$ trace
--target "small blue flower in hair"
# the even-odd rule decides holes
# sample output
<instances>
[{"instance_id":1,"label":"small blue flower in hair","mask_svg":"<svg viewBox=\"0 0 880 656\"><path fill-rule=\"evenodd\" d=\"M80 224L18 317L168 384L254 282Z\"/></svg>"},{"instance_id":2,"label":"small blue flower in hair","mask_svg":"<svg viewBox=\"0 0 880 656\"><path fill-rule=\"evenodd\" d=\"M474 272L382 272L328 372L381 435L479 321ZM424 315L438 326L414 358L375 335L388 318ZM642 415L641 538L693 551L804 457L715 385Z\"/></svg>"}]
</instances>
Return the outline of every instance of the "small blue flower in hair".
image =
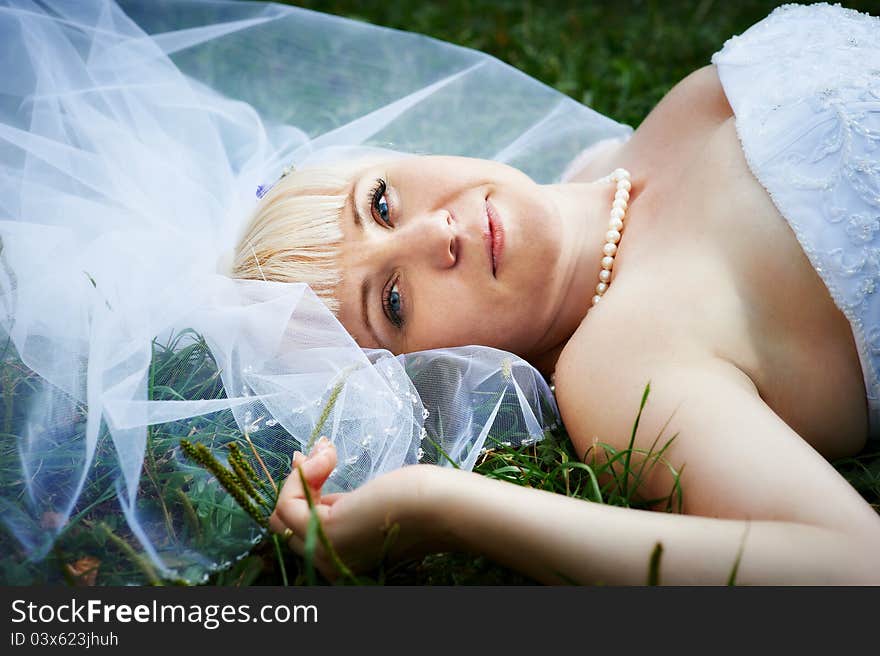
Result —
<instances>
[{"instance_id":1,"label":"small blue flower in hair","mask_svg":"<svg viewBox=\"0 0 880 656\"><path fill-rule=\"evenodd\" d=\"M289 174L295 170L295 168L292 164L284 168L279 178L273 183L269 185L265 185L259 184L256 190L256 197L261 200L277 183L279 181Z\"/></svg>"}]
</instances>

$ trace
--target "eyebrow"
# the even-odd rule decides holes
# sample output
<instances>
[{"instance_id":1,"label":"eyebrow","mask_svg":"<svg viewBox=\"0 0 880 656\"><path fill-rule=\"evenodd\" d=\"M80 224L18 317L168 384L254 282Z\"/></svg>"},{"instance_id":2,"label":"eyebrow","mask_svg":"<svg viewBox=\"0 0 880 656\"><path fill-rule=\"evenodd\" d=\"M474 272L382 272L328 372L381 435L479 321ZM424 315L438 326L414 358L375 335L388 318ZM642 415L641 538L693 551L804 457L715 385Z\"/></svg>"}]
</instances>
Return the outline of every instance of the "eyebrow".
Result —
<instances>
[{"instance_id":1,"label":"eyebrow","mask_svg":"<svg viewBox=\"0 0 880 656\"><path fill-rule=\"evenodd\" d=\"M370 322L368 308L368 300L370 295L371 283L370 279L367 275L363 280L360 287L361 314L362 321L371 335L378 348L384 348L382 340L379 339L378 335ZM362 233L365 232L365 226L355 199L355 189L357 185L357 180L353 180L349 194L349 199L352 209L354 225L359 228Z\"/></svg>"},{"instance_id":2,"label":"eyebrow","mask_svg":"<svg viewBox=\"0 0 880 656\"><path fill-rule=\"evenodd\" d=\"M370 294L371 282L369 277L365 277L361 285L361 305L362 319L365 326L372 336L375 343L378 345L377 348L384 348L382 340L380 340L376 332L370 322L368 308L368 301Z\"/></svg>"},{"instance_id":3,"label":"eyebrow","mask_svg":"<svg viewBox=\"0 0 880 656\"><path fill-rule=\"evenodd\" d=\"M350 203L353 209L353 222L356 227L363 231L365 230L365 224L359 208L355 198L356 194L355 193L358 181L358 179L353 180L349 194Z\"/></svg>"}]
</instances>

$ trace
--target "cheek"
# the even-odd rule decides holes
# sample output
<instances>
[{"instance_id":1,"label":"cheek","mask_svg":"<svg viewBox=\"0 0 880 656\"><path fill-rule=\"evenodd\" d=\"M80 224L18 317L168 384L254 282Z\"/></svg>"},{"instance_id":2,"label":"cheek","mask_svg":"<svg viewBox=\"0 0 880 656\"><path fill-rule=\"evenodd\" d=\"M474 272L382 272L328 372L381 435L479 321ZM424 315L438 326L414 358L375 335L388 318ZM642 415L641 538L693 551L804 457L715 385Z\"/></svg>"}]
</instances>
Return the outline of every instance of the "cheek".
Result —
<instances>
[{"instance_id":1,"label":"cheek","mask_svg":"<svg viewBox=\"0 0 880 656\"><path fill-rule=\"evenodd\" d=\"M443 345L449 345L472 332L476 321L475 315L479 314L480 303L474 292L459 285L447 285L442 287L423 288L419 290L418 303L414 322L412 322L412 338L418 337L422 341L444 341Z\"/></svg>"},{"instance_id":2,"label":"cheek","mask_svg":"<svg viewBox=\"0 0 880 656\"><path fill-rule=\"evenodd\" d=\"M493 303L475 296L471 291L449 286L431 302L426 296L424 302L427 312L418 313L407 329L407 350L420 350L471 345L483 345L516 352L528 340L523 340L523 329L529 326L528 308L520 303L507 302L496 298Z\"/></svg>"},{"instance_id":3,"label":"cheek","mask_svg":"<svg viewBox=\"0 0 880 656\"><path fill-rule=\"evenodd\" d=\"M423 284L416 287L417 297L412 316L407 322L406 333L406 346L409 351L476 344L484 344L493 331L485 331L487 311L487 300L485 295L481 296L478 291L459 281L447 280L433 284Z\"/></svg>"}]
</instances>

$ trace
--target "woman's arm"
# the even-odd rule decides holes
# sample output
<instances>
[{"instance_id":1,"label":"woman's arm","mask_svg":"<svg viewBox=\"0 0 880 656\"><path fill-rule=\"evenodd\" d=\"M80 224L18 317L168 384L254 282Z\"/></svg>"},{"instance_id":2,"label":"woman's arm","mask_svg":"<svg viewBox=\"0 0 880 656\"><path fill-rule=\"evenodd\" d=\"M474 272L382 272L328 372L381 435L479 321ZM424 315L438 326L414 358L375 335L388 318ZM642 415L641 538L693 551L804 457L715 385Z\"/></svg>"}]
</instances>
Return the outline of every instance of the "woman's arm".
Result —
<instances>
[{"instance_id":1,"label":"woman's arm","mask_svg":"<svg viewBox=\"0 0 880 656\"><path fill-rule=\"evenodd\" d=\"M877 545L839 529L787 521L757 520L751 521L680 515L607 506L483 477L474 473L431 466L414 466L391 472L350 493L321 497L314 489L324 529L344 563L359 572L377 564L389 531L396 524L400 531L388 555L390 561L441 551L478 552L544 583L613 584L644 585L648 580L651 557L658 543L662 546L658 581L664 585L727 584L735 571L736 584L880 584ZM288 537L292 548L301 555L309 513L301 492L298 475L291 476L272 521L273 531L293 530ZM328 579L339 575L329 557L318 544L315 564ZM333 466L318 459L317 467L328 473Z\"/></svg>"},{"instance_id":2,"label":"woman's arm","mask_svg":"<svg viewBox=\"0 0 880 656\"><path fill-rule=\"evenodd\" d=\"M545 583L614 584L642 585L648 582L650 558L658 542L663 547L659 567L659 583L668 585L727 584L736 567L736 584L880 584L879 547L857 539L840 530L785 521L718 519L621 508L583 501L499 481L464 472L438 469L427 483L422 523L438 533L434 545L439 550L464 550L482 554Z\"/></svg>"},{"instance_id":3,"label":"woman's arm","mask_svg":"<svg viewBox=\"0 0 880 656\"><path fill-rule=\"evenodd\" d=\"M594 507L585 512L616 526L610 533L599 532L591 539L606 550L616 543L633 565L657 541L663 542L664 582L724 583L741 545L744 549L736 580L743 583L880 583L880 518L833 467L766 405L749 379L731 364L718 358L689 364L657 365L643 371L644 379L631 376L637 366L623 367L627 374L595 371L588 378L579 374L576 356L557 369L557 394L564 421L580 455L595 438L625 449L647 376L652 384L633 445L646 451L657 435L676 436L663 456L680 474L685 516ZM656 467L641 488L646 499L668 495L672 480L665 467ZM620 567L605 560L607 566Z\"/></svg>"},{"instance_id":4,"label":"woman's arm","mask_svg":"<svg viewBox=\"0 0 880 656\"><path fill-rule=\"evenodd\" d=\"M434 551L462 550L485 554L542 582L558 583L644 584L647 580L651 555L658 543L662 546L660 582L666 584L725 584L738 563L735 582L742 584L880 584L880 519L837 472L763 403L758 395L722 369L706 366L656 373L636 438L636 447L646 448L669 419L666 435L678 434L665 456L680 471L687 516L612 507L485 478L472 473L427 466L407 467L382 476L351 493L319 497L320 486L336 462L332 446L304 464L326 533L347 564L363 569L375 564L390 528L396 524L401 528L390 554L392 560ZM580 451L588 435L619 435L626 443L640 396L637 389L631 407L621 388L612 407L604 396L581 390L580 403L563 415ZM289 477L273 518L273 530L293 529L292 547L300 552L309 514L297 475ZM670 488L661 475L647 478L643 496L659 497ZM318 550L318 567L329 576L335 571L326 554ZM557 370L557 390L564 382L565 370ZM576 385L567 386L568 393L577 393Z\"/></svg>"},{"instance_id":5,"label":"woman's arm","mask_svg":"<svg viewBox=\"0 0 880 656\"><path fill-rule=\"evenodd\" d=\"M681 475L684 515L611 507L454 472L435 472L435 482L428 486L426 509L445 533L447 546L484 553L543 582L645 584L650 558L657 543L661 544L660 581L666 584L723 584L728 581L741 551L735 582L746 584L880 584L880 517L831 466L764 403L754 386L727 362L709 361L700 364L657 367L651 371L651 390L641 417L633 446L647 450L657 435L676 436L664 457ZM557 391L565 423L580 454L584 453L594 436L618 449L627 448L644 385L627 383L630 374L615 381L611 371L585 377L577 366L557 369ZM667 469L658 466L644 484L642 497L663 498L673 484Z\"/></svg>"}]
</instances>

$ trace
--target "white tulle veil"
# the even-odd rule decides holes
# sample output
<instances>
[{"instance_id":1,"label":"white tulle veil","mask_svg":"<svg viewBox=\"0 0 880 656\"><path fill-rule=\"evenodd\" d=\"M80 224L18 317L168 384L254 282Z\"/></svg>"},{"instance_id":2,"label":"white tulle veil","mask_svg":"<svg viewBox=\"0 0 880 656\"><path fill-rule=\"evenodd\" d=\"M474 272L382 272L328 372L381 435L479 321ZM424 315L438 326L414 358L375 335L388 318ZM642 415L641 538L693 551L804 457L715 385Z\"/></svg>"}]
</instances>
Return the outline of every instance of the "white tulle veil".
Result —
<instances>
[{"instance_id":1,"label":"white tulle veil","mask_svg":"<svg viewBox=\"0 0 880 656\"><path fill-rule=\"evenodd\" d=\"M181 440L204 445L223 463L229 462L231 443L264 482L284 480L293 450L308 451L316 435L327 435L339 449L339 464L327 487L346 491L386 471L419 461L472 468L481 450L501 441L515 445L539 439L558 421L553 397L539 372L513 354L477 346L392 356L389 352L362 351L306 285L234 280L222 273L221 257L235 247L259 185L273 181L289 163L299 167L377 149L495 159L516 166L540 182L555 182L578 153L601 139L627 136L631 131L487 55L417 35L280 5L220 0L64 1L0 0L0 382L2 386L0 476L1 545L0 578L6 584L59 579L64 565L86 556L95 558L102 583L131 583L157 576L194 581L245 553L263 532L206 470L181 454Z\"/></svg>"}]
</instances>

